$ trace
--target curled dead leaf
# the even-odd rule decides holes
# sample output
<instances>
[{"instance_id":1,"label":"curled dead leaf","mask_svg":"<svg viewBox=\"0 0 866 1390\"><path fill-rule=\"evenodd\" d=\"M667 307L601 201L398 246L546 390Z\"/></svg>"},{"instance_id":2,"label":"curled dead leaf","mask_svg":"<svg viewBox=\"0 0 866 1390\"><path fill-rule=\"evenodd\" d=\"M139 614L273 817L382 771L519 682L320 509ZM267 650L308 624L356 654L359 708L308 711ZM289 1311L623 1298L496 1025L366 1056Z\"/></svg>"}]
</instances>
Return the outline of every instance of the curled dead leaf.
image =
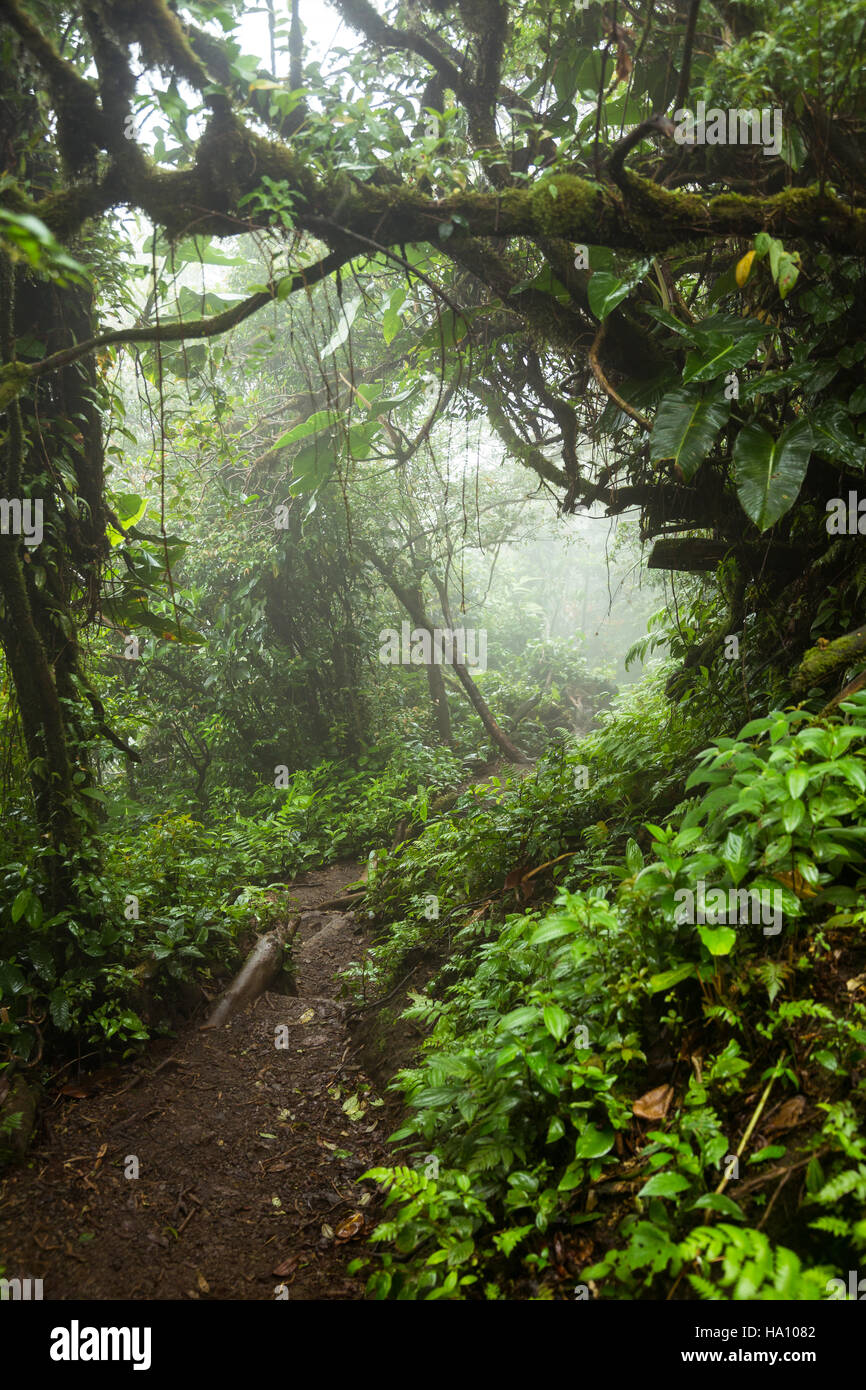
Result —
<instances>
[{"instance_id":1,"label":"curled dead leaf","mask_svg":"<svg viewBox=\"0 0 866 1390\"><path fill-rule=\"evenodd\" d=\"M633 63L630 55L624 43L620 42L617 49L616 74L617 80L623 81L628 79L633 69Z\"/></svg>"},{"instance_id":2,"label":"curled dead leaf","mask_svg":"<svg viewBox=\"0 0 866 1390\"><path fill-rule=\"evenodd\" d=\"M336 1229L336 1240L339 1242L347 1241L351 1239L364 1229L364 1215L360 1212L354 1212L340 1222Z\"/></svg>"},{"instance_id":3,"label":"curled dead leaf","mask_svg":"<svg viewBox=\"0 0 866 1390\"><path fill-rule=\"evenodd\" d=\"M635 1101L632 1108L634 1115L640 1118L650 1120L660 1120L666 1117L672 1101L674 1093L673 1088L666 1084L651 1090Z\"/></svg>"},{"instance_id":4,"label":"curled dead leaf","mask_svg":"<svg viewBox=\"0 0 866 1390\"><path fill-rule=\"evenodd\" d=\"M795 868L792 873L780 872L773 875L776 880L792 891L801 898L817 897L816 891L812 889L799 871Z\"/></svg>"},{"instance_id":5,"label":"curled dead leaf","mask_svg":"<svg viewBox=\"0 0 866 1390\"><path fill-rule=\"evenodd\" d=\"M806 1108L806 1098L801 1095L797 1095L785 1101L768 1120L764 1126L765 1131L781 1131L795 1126L801 1119Z\"/></svg>"}]
</instances>

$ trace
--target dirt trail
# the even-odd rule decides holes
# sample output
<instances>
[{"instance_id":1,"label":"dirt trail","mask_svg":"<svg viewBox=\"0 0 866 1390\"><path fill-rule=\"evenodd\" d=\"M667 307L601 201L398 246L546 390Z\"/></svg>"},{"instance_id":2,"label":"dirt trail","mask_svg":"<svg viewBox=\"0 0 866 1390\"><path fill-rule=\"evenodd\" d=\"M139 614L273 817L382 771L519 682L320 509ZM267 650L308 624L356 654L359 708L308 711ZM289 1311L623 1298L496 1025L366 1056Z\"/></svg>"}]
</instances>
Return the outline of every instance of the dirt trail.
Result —
<instances>
[{"instance_id":1,"label":"dirt trail","mask_svg":"<svg viewBox=\"0 0 866 1390\"><path fill-rule=\"evenodd\" d=\"M393 1122L354 1059L334 973L363 954L364 930L350 913L314 911L358 876L357 865L319 871L310 885L292 888L303 913L294 952L299 997L267 994L217 1032L200 1032L197 1021L168 1044L155 1044L141 1063L113 1074L103 1087L81 1099L62 1094L47 1114L48 1138L32 1148L27 1165L8 1171L0 1193L0 1258L7 1275L44 1279L44 1299L274 1299L281 1284L292 1299L359 1299L364 1283L345 1274L346 1263L361 1252L375 1218L355 1180L368 1166L385 1161L385 1139ZM277 1028L288 1029L288 1048L276 1047ZM126 1177L132 1155L138 1160L139 1177Z\"/></svg>"}]
</instances>

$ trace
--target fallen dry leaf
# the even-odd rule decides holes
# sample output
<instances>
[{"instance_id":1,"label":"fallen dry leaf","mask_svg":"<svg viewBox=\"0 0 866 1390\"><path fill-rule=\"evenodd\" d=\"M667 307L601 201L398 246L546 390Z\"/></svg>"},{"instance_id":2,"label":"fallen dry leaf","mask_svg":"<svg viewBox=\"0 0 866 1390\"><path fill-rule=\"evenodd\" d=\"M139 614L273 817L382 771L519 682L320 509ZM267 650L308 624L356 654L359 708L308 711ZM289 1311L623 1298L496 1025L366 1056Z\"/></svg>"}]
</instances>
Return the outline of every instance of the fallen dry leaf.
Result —
<instances>
[{"instance_id":1,"label":"fallen dry leaf","mask_svg":"<svg viewBox=\"0 0 866 1390\"><path fill-rule=\"evenodd\" d=\"M482 917L487 911L490 906L491 900L488 900L480 907L475 910L468 919L465 926L469 926Z\"/></svg>"},{"instance_id":2,"label":"fallen dry leaf","mask_svg":"<svg viewBox=\"0 0 866 1390\"><path fill-rule=\"evenodd\" d=\"M208 1282L202 1273L198 1271L197 1276L197 1280L198 1288L204 1293L210 1293L210 1287Z\"/></svg>"},{"instance_id":3,"label":"fallen dry leaf","mask_svg":"<svg viewBox=\"0 0 866 1390\"><path fill-rule=\"evenodd\" d=\"M796 867L792 873L786 872L780 872L773 875L776 880L792 891L799 897L817 897L816 892L808 883Z\"/></svg>"},{"instance_id":4,"label":"fallen dry leaf","mask_svg":"<svg viewBox=\"0 0 866 1390\"><path fill-rule=\"evenodd\" d=\"M649 1120L660 1120L666 1117L674 1095L673 1088L668 1084L652 1089L634 1102L632 1109L635 1116Z\"/></svg>"},{"instance_id":5,"label":"fallen dry leaf","mask_svg":"<svg viewBox=\"0 0 866 1390\"><path fill-rule=\"evenodd\" d=\"M300 1252L288 1257L272 1270L272 1275L279 1278L284 1278L294 1273L301 1258Z\"/></svg>"},{"instance_id":6,"label":"fallen dry leaf","mask_svg":"<svg viewBox=\"0 0 866 1390\"><path fill-rule=\"evenodd\" d=\"M364 1228L364 1218L362 1213L358 1212L354 1212L339 1223L336 1229L336 1240L339 1242L348 1241L358 1234Z\"/></svg>"},{"instance_id":7,"label":"fallen dry leaf","mask_svg":"<svg viewBox=\"0 0 866 1390\"><path fill-rule=\"evenodd\" d=\"M801 1119L807 1103L805 1096L797 1095L784 1102L764 1126L765 1131L779 1131L795 1126Z\"/></svg>"}]
</instances>

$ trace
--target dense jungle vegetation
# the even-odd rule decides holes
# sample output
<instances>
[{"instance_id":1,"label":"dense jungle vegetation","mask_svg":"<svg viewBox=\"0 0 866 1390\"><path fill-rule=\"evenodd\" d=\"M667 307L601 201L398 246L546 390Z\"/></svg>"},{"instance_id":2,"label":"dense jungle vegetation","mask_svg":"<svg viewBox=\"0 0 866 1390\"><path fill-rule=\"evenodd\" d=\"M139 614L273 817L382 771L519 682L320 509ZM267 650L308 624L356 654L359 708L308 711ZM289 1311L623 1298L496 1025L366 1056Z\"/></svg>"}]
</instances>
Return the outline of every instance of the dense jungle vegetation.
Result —
<instances>
[{"instance_id":1,"label":"dense jungle vegetation","mask_svg":"<svg viewBox=\"0 0 866 1390\"><path fill-rule=\"evenodd\" d=\"M377 1220L346 1255L359 1299L812 1300L861 1297L848 1280L866 1253L866 562L862 547L866 434L866 8L855 0L330 0L328 9L293 0L0 0L0 727L0 1152L8 1171L32 1161L44 1105L70 1077L129 1064L190 1026L240 965L253 937L288 918L296 878L347 861L359 867L348 901L373 943L342 976L342 995L366 1020L397 1120L389 1155L359 1186L376 1192ZM712 112L755 112L750 142L711 135Z\"/></svg>"}]
</instances>

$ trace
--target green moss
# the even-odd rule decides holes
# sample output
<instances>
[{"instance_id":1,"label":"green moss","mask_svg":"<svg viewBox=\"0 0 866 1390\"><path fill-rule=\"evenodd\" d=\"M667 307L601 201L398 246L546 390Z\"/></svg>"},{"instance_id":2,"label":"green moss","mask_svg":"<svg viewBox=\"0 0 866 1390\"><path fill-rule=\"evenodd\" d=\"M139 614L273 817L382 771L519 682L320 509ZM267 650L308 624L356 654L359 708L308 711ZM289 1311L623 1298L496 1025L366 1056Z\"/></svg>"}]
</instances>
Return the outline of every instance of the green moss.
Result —
<instances>
[{"instance_id":1,"label":"green moss","mask_svg":"<svg viewBox=\"0 0 866 1390\"><path fill-rule=\"evenodd\" d=\"M573 240L581 238L603 242L605 231L615 207L614 194L572 175L554 175L541 181L526 194L517 195L522 199L528 198L531 215L531 227L536 233Z\"/></svg>"},{"instance_id":2,"label":"green moss","mask_svg":"<svg viewBox=\"0 0 866 1390\"><path fill-rule=\"evenodd\" d=\"M5 410L27 387L32 377L32 372L27 365L15 362L0 368L0 411Z\"/></svg>"},{"instance_id":3,"label":"green moss","mask_svg":"<svg viewBox=\"0 0 866 1390\"><path fill-rule=\"evenodd\" d=\"M823 646L816 646L808 650L800 663L793 681L794 688L798 693L807 690L813 686L823 686L837 671L852 664L866 655L866 627L862 627Z\"/></svg>"}]
</instances>

